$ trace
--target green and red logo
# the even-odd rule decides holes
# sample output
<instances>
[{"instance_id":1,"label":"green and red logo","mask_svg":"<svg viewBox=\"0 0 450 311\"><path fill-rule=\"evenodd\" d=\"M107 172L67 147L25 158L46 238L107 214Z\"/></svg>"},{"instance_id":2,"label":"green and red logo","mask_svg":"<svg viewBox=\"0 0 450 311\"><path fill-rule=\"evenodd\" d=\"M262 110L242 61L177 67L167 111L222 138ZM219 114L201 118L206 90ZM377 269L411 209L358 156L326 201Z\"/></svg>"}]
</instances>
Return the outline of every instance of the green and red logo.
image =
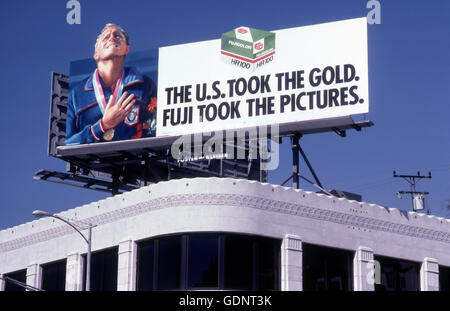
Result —
<instances>
[{"instance_id":1,"label":"green and red logo","mask_svg":"<svg viewBox=\"0 0 450 311\"><path fill-rule=\"evenodd\" d=\"M272 61L275 53L275 33L264 31L242 26L223 34L221 40L221 53L225 61L226 61L233 65L248 69L256 69Z\"/></svg>"}]
</instances>

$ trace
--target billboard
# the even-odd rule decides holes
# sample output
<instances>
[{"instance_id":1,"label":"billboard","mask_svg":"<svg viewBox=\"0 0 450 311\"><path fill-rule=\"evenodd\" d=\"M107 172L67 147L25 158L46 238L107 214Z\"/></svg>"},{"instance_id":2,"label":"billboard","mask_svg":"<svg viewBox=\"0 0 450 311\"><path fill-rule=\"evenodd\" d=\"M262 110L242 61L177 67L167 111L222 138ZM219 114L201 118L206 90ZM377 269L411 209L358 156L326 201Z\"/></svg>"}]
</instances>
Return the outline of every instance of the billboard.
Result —
<instances>
[{"instance_id":1,"label":"billboard","mask_svg":"<svg viewBox=\"0 0 450 311\"><path fill-rule=\"evenodd\" d=\"M113 28L100 34L96 44L94 58L71 63L66 128L66 146L103 143L108 145L116 141L145 141L148 148L151 140L158 144L173 142L175 136L250 128L260 126L277 125L290 131L314 128L316 123L323 127L325 122L369 112L368 87L367 28L366 18L353 19L310 26L271 31L260 30L244 26L223 32L219 39L164 47L155 50L133 53L128 45L128 39ZM117 56L123 56L122 62L110 62Z\"/></svg>"},{"instance_id":2,"label":"billboard","mask_svg":"<svg viewBox=\"0 0 450 311\"><path fill-rule=\"evenodd\" d=\"M157 130L157 136L170 136L271 125L303 122L349 116L355 114L361 114L369 112L368 89L367 29L366 17L348 20L268 32L259 31L246 27L239 27L223 35L221 39L160 48L159 59Z\"/></svg>"}]
</instances>

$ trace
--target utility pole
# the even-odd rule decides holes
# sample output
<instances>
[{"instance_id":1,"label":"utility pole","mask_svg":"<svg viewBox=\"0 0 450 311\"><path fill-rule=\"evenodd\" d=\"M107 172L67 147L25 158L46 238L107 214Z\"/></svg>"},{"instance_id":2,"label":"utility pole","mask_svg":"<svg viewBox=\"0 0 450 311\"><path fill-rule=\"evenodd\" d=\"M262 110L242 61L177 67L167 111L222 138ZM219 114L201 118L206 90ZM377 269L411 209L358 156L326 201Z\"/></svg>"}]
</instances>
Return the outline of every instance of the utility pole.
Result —
<instances>
[{"instance_id":1,"label":"utility pole","mask_svg":"<svg viewBox=\"0 0 450 311\"><path fill-rule=\"evenodd\" d=\"M432 178L430 171L427 176L421 176L420 171L415 175L398 175L394 169L393 174L393 178L402 178L406 180L410 185L410 191L398 191L397 196L401 199L402 194L410 194L412 201L412 207L414 211L420 210L424 210L424 196L429 194L429 192L422 192L416 191L416 185L419 180L426 178Z\"/></svg>"}]
</instances>

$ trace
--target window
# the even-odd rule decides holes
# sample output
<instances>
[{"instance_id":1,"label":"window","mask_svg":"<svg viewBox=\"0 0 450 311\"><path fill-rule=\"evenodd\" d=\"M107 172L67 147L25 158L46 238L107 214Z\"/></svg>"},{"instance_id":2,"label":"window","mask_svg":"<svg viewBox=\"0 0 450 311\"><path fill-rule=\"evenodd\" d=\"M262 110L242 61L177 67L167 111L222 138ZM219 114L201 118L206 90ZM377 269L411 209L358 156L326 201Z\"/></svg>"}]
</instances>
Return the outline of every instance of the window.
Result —
<instances>
[{"instance_id":1,"label":"window","mask_svg":"<svg viewBox=\"0 0 450 311\"><path fill-rule=\"evenodd\" d=\"M302 247L303 251L303 289L306 291L351 291L353 286L352 282L353 274L353 270L352 266L354 253L349 251L303 243Z\"/></svg>"},{"instance_id":2,"label":"window","mask_svg":"<svg viewBox=\"0 0 450 311\"><path fill-rule=\"evenodd\" d=\"M279 265L278 262L278 257L279 249L280 245L275 241L271 239L260 239L256 242L257 260L257 288L260 290L274 290L278 289L278 275L277 270Z\"/></svg>"},{"instance_id":3,"label":"window","mask_svg":"<svg viewBox=\"0 0 450 311\"><path fill-rule=\"evenodd\" d=\"M249 236L230 235L225 237L225 256L224 279L224 285L226 289L243 290L252 290L253 286L253 245L252 240Z\"/></svg>"},{"instance_id":4,"label":"window","mask_svg":"<svg viewBox=\"0 0 450 311\"><path fill-rule=\"evenodd\" d=\"M190 235L188 242L188 288L218 288L218 267L219 245L218 237L214 235Z\"/></svg>"},{"instance_id":5,"label":"window","mask_svg":"<svg viewBox=\"0 0 450 311\"><path fill-rule=\"evenodd\" d=\"M118 257L118 247L91 253L91 274L90 291L113 291L117 290ZM86 278L86 267L84 270L84 281ZM83 290L85 290L85 281L83 283ZM82 256L86 259L86 255Z\"/></svg>"},{"instance_id":6,"label":"window","mask_svg":"<svg viewBox=\"0 0 450 311\"><path fill-rule=\"evenodd\" d=\"M153 290L154 286L154 272L155 264L154 266L155 256L155 244L153 240L149 240L151 241L144 242L139 245L137 259L138 257L137 266L137 279L138 281L137 286L137 290L142 291L149 291Z\"/></svg>"},{"instance_id":7,"label":"window","mask_svg":"<svg viewBox=\"0 0 450 311\"><path fill-rule=\"evenodd\" d=\"M26 269L6 274L4 276L15 280L24 283L26 283ZM25 291L25 288L14 283L10 281L6 280L5 282L5 286L4 290L7 291Z\"/></svg>"},{"instance_id":8,"label":"window","mask_svg":"<svg viewBox=\"0 0 450 311\"><path fill-rule=\"evenodd\" d=\"M42 266L42 289L48 291L65 291L66 267L66 260L57 262L43 265Z\"/></svg>"},{"instance_id":9,"label":"window","mask_svg":"<svg viewBox=\"0 0 450 311\"><path fill-rule=\"evenodd\" d=\"M171 290L180 288L180 278L181 246L181 236L174 236L162 238L158 240L159 247L158 252L158 290Z\"/></svg>"},{"instance_id":10,"label":"window","mask_svg":"<svg viewBox=\"0 0 450 311\"><path fill-rule=\"evenodd\" d=\"M254 290L279 290L279 272L280 266L279 261L281 241L276 239L234 234L227 234L209 233L207 234L189 234L156 238L138 243L138 255L137 290L226 289Z\"/></svg>"},{"instance_id":11,"label":"window","mask_svg":"<svg viewBox=\"0 0 450 311\"><path fill-rule=\"evenodd\" d=\"M439 267L439 287L440 291L450 291L450 267L440 266Z\"/></svg>"},{"instance_id":12,"label":"window","mask_svg":"<svg viewBox=\"0 0 450 311\"><path fill-rule=\"evenodd\" d=\"M415 262L380 256L374 256L374 259L380 263L381 271L381 284L375 284L375 291L419 291L419 264Z\"/></svg>"}]
</instances>

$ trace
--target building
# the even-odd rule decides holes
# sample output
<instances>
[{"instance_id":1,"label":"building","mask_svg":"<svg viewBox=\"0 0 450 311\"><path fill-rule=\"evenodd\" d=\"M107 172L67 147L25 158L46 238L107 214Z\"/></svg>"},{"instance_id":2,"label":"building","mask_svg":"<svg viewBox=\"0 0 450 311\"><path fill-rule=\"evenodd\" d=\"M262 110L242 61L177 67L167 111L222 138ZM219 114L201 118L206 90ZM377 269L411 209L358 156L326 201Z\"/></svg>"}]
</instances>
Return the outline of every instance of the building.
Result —
<instances>
[{"instance_id":1,"label":"building","mask_svg":"<svg viewBox=\"0 0 450 311\"><path fill-rule=\"evenodd\" d=\"M161 182L60 213L59 217L93 223L91 290L233 289L246 290L420 290L425 291L450 290L450 220L443 218L355 201L254 181L226 178L193 178ZM86 242L69 226L53 218L44 218L0 231L0 276L7 276L43 289L76 291L84 289ZM20 289L2 279L0 283L0 290Z\"/></svg>"}]
</instances>

